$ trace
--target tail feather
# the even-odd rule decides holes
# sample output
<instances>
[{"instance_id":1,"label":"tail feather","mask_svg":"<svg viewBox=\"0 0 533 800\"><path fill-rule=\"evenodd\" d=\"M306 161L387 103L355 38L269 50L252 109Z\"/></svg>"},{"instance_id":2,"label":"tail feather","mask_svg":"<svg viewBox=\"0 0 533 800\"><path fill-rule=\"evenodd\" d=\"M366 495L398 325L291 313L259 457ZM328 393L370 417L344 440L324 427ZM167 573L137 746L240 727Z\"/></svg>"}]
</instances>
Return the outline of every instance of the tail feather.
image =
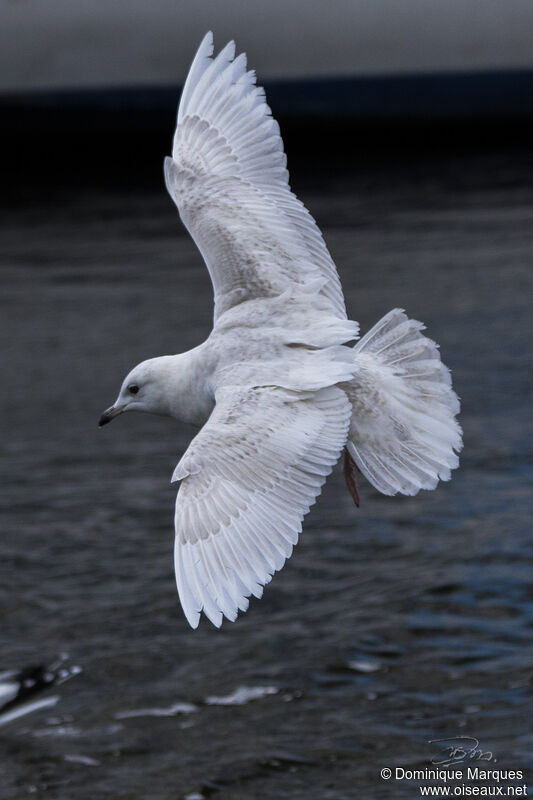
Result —
<instances>
[{"instance_id":1,"label":"tail feather","mask_svg":"<svg viewBox=\"0 0 533 800\"><path fill-rule=\"evenodd\" d=\"M434 489L439 480L450 480L451 470L458 466L457 452L462 449L462 431L455 417L460 407L459 401L451 386L450 372L440 359L438 346L422 334L423 323L408 319L402 309L394 309L386 315L356 344L353 351L358 369L352 381L344 387L352 403L353 410L347 447L360 470L379 491L390 496L399 492L410 496L422 489Z\"/></svg>"}]
</instances>

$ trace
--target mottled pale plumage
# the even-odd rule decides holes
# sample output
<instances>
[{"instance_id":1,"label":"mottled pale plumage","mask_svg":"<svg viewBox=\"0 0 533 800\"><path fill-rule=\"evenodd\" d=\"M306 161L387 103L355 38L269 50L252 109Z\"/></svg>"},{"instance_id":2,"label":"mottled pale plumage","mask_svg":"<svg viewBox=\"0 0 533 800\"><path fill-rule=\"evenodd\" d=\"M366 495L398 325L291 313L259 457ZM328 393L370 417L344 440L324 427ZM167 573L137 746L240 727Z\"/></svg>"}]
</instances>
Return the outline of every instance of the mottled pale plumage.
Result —
<instances>
[{"instance_id":1,"label":"mottled pale plumage","mask_svg":"<svg viewBox=\"0 0 533 800\"><path fill-rule=\"evenodd\" d=\"M247 608L249 595L260 597L264 586L290 555L301 528L301 523L345 446L362 473L380 492L414 494L421 488L432 489L457 466L462 433L455 419L459 404L435 344L422 335L422 324L408 319L401 309L392 311L352 348L346 344L358 338L358 324L347 319L342 291L336 269L314 220L289 188L286 161L278 128L243 54L236 56L231 42L214 59L211 33L201 43L182 92L172 155L164 161L167 187L208 266L215 292L214 328L206 342L188 353L152 359L137 366L126 378L115 405L102 415L102 424L125 410L141 410L168 415L203 426L176 467L173 478L182 482L177 496L175 561L177 585L185 615L195 628L203 611L216 626Z\"/></svg>"}]
</instances>

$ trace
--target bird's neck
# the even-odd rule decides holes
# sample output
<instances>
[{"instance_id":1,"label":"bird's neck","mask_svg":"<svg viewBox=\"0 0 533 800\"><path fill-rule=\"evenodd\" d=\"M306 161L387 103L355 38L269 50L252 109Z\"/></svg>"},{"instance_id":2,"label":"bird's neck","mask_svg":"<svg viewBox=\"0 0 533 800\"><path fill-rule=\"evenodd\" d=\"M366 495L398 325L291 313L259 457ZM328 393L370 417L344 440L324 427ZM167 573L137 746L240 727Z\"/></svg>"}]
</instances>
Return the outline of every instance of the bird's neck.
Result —
<instances>
[{"instance_id":1,"label":"bird's neck","mask_svg":"<svg viewBox=\"0 0 533 800\"><path fill-rule=\"evenodd\" d=\"M161 357L166 360L165 401L169 415L183 422L201 426L206 422L215 404L212 383L213 367L208 349L204 344L184 353L176 355Z\"/></svg>"}]
</instances>

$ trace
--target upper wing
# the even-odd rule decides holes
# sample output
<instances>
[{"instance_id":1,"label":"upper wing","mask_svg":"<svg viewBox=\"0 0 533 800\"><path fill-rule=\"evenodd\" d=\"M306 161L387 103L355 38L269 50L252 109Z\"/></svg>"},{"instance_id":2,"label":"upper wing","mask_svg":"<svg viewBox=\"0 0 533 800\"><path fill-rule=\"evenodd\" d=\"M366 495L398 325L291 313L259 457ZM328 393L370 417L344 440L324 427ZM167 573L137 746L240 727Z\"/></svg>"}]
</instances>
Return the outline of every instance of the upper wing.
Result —
<instances>
[{"instance_id":1,"label":"upper wing","mask_svg":"<svg viewBox=\"0 0 533 800\"><path fill-rule=\"evenodd\" d=\"M221 626L223 615L234 621L239 609L246 610L250 594L261 597L263 587L289 556L301 530L301 521L315 500L327 476L336 462L346 439L351 407L344 392L333 387L311 394L294 393L274 387L247 389L231 387L219 391L215 408L205 426L195 438L176 468L173 480L182 480L176 503L175 524L176 531L175 566L178 591L185 614L192 627L197 627L202 609L215 626Z\"/></svg>"},{"instance_id":2,"label":"upper wing","mask_svg":"<svg viewBox=\"0 0 533 800\"><path fill-rule=\"evenodd\" d=\"M272 117L262 89L256 86L254 71L246 71L246 57L244 53L234 58L235 46L232 41L213 59L213 35L209 32L203 39L190 69L181 97L172 155L165 159L165 177L167 188L178 208L182 219L202 254L209 270L215 293L215 318L229 308L247 299L277 295L292 285L316 283L338 317L346 318L343 295L336 269L315 221L289 188L286 161L278 125Z\"/></svg>"}]
</instances>

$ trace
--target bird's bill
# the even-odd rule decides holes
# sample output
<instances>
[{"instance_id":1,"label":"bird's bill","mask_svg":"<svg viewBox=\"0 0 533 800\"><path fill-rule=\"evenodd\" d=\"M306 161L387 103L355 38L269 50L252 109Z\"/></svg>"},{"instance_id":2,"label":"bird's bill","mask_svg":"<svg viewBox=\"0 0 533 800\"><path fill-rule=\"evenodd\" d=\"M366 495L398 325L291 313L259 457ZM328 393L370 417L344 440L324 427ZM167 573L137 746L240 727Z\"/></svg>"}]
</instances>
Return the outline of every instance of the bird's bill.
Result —
<instances>
[{"instance_id":1,"label":"bird's bill","mask_svg":"<svg viewBox=\"0 0 533 800\"><path fill-rule=\"evenodd\" d=\"M125 410L124 407L116 406L111 406L103 412L99 420L98 425L100 427L104 426L111 421L117 416L121 414Z\"/></svg>"}]
</instances>

